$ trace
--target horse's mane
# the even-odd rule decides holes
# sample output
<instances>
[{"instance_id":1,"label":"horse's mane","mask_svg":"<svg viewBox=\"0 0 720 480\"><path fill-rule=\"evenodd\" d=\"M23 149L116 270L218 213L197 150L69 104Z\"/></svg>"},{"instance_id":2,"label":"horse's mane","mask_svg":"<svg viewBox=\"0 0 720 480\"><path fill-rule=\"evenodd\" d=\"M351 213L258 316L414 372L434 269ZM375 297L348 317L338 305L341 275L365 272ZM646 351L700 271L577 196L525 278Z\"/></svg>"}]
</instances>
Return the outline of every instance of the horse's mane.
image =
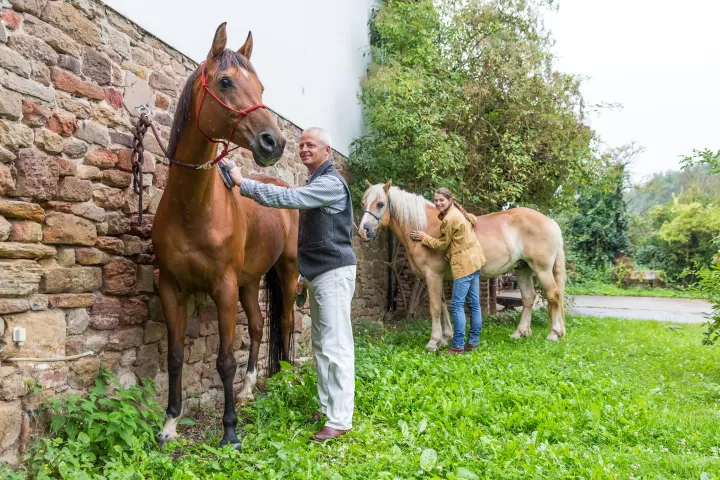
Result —
<instances>
[{"instance_id":1,"label":"horse's mane","mask_svg":"<svg viewBox=\"0 0 720 480\"><path fill-rule=\"evenodd\" d=\"M408 192L394 186L389 189L388 195L392 208L392 217L402 226L413 229L424 229L427 224L426 206L433 207L433 204L420 195ZM371 187L367 190L363 197L363 205L367 205L369 199L386 198L382 183Z\"/></svg>"},{"instance_id":2,"label":"horse's mane","mask_svg":"<svg viewBox=\"0 0 720 480\"><path fill-rule=\"evenodd\" d=\"M200 65L188 76L178 101L168 144L167 154L170 158L174 158L180 135L190 117L192 100L192 87L197 77L200 73ZM218 70L222 72L233 66L237 68L242 68L254 74L256 73L248 58L232 50L226 49L222 53L219 62Z\"/></svg>"}]
</instances>

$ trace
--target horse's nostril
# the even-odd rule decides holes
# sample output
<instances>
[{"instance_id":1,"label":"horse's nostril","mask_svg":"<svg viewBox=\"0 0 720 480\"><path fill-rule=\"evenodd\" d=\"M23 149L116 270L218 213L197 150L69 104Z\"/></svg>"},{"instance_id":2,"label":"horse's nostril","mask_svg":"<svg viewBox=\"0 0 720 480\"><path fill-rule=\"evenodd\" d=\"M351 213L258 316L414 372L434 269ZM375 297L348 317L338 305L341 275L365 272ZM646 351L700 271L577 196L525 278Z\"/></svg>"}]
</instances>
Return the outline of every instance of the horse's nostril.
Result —
<instances>
[{"instance_id":1,"label":"horse's nostril","mask_svg":"<svg viewBox=\"0 0 720 480\"><path fill-rule=\"evenodd\" d=\"M264 150L272 152L276 149L277 143L275 136L272 133L266 132L260 134L259 138L260 144Z\"/></svg>"}]
</instances>

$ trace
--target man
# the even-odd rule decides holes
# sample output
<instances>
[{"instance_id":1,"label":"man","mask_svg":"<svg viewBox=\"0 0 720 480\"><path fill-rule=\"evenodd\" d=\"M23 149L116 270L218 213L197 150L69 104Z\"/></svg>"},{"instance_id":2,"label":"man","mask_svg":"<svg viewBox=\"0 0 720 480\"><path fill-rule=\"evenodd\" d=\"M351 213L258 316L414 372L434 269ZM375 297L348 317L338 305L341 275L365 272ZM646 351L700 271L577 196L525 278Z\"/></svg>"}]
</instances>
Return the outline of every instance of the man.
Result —
<instances>
[{"instance_id":1,"label":"man","mask_svg":"<svg viewBox=\"0 0 720 480\"><path fill-rule=\"evenodd\" d=\"M351 430L354 405L354 345L351 322L351 301L355 290L356 260L352 247L353 217L349 186L330 161L331 143L330 133L320 128L314 127L304 131L299 144L301 160L308 170L309 177L306 187L288 188L266 184L243 178L239 169L230 162L223 162L222 166L229 174L235 184L239 185L241 194L269 207L300 209L298 245L298 268L301 274L300 282L306 282L309 290L312 322L312 342L317 368L317 385L320 408L310 420L316 422L326 417L325 426L313 436L319 442L338 437Z\"/></svg>"}]
</instances>

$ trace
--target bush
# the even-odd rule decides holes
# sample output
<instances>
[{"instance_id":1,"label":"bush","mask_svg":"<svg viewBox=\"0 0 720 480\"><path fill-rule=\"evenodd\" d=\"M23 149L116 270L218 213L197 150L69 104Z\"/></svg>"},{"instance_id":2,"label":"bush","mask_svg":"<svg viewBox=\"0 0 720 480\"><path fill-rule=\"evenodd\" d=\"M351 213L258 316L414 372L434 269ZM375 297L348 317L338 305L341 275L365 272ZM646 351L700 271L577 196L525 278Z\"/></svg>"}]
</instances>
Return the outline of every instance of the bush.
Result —
<instances>
[{"instance_id":1,"label":"bush","mask_svg":"<svg viewBox=\"0 0 720 480\"><path fill-rule=\"evenodd\" d=\"M716 262L709 267L702 267L696 272L697 280L696 285L691 289L702 294L703 297L712 304L712 309L711 313L707 315L709 321L708 328L704 335L703 344L712 345L717 341L720 336L720 264Z\"/></svg>"},{"instance_id":2,"label":"bush","mask_svg":"<svg viewBox=\"0 0 720 480\"><path fill-rule=\"evenodd\" d=\"M155 444L154 433L163 423L163 411L155 401L156 387L152 381L144 381L142 385L123 389L116 379L116 374L102 367L98 377L86 397L75 395L51 398L45 407L52 415L49 425L52 437L42 439L35 443L25 458L34 479L54 478L58 475L68 479L67 474L80 471L88 474L85 478L93 478L92 473L99 473L102 466L114 458L123 457L125 453L146 449Z\"/></svg>"}]
</instances>

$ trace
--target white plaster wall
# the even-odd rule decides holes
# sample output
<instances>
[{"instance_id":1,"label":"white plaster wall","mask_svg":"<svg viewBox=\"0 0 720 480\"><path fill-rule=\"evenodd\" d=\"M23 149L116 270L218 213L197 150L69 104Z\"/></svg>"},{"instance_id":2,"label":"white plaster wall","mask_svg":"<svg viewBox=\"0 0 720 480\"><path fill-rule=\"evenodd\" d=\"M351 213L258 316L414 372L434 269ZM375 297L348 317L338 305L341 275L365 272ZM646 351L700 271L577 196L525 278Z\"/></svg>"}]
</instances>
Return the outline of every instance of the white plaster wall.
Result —
<instances>
[{"instance_id":1,"label":"white plaster wall","mask_svg":"<svg viewBox=\"0 0 720 480\"><path fill-rule=\"evenodd\" d=\"M264 101L274 111L303 128L318 126L328 129L333 137L333 147L347 156L350 143L363 133L362 111L357 97L360 77L364 74L369 60L367 23L374 0L102 0L108 5L173 47L198 62L205 59L217 27L222 22L227 22L228 48L238 49L243 43L250 29L253 33L254 43L252 61L265 87Z\"/></svg>"}]
</instances>

